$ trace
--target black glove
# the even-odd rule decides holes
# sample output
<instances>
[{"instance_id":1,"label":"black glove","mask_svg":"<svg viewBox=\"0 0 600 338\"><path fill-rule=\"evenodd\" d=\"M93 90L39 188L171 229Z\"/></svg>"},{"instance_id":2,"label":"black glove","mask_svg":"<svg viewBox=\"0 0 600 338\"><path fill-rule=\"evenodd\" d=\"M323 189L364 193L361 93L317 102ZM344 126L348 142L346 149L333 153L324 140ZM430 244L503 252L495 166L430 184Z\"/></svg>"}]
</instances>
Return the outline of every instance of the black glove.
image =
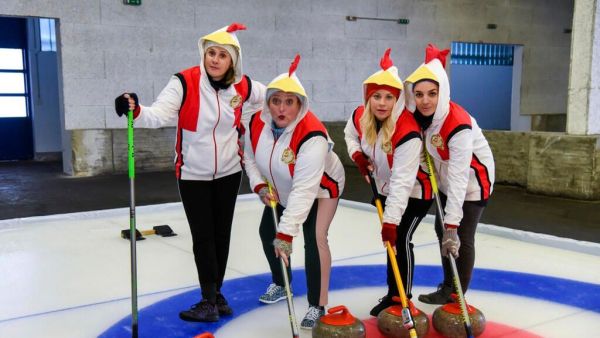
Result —
<instances>
[{"instance_id":1,"label":"black glove","mask_svg":"<svg viewBox=\"0 0 600 338\"><path fill-rule=\"evenodd\" d=\"M115 110L118 116L120 117L127 114L130 109L129 103L129 99L124 96L127 94L134 100L135 106L133 110L134 112L134 117L138 115L140 110L138 98L136 93L124 93L116 98L115 99Z\"/></svg>"}]
</instances>

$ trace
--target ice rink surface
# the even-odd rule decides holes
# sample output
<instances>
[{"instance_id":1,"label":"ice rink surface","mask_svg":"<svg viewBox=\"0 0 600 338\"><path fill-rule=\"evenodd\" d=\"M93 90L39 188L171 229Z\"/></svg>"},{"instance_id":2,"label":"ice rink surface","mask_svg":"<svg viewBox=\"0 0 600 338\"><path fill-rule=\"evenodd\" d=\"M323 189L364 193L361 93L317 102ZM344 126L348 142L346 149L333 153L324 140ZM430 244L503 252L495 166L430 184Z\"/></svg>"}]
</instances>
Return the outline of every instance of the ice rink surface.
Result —
<instances>
[{"instance_id":1,"label":"ice rink surface","mask_svg":"<svg viewBox=\"0 0 600 338\"><path fill-rule=\"evenodd\" d=\"M120 231L129 227L129 208L117 209L0 221L0 337L128 337L131 307L129 242L120 237ZM489 322L512 328L513 332L485 332L482 337L509 337L521 332L544 337L600 337L600 244L573 240L480 224L476 240L476 268L467 301L481 310ZM240 337L291 337L285 302L265 306L258 303L258 296L267 288L270 278L258 235L262 206L253 195L240 195L236 209L228 267L223 291L233 307L235 314L216 323L188 323L178 319L178 313L200 300L189 229L180 203L162 204L137 208L137 228L142 230L163 224L169 224L179 236L165 238L150 236L137 244L140 337L190 337L206 331L213 332L217 338ZM342 201L330 229L329 239L333 260L333 267L329 307L344 304L359 319L369 319L368 311L386 291L384 262L386 254L380 240L377 214L373 207L356 202ZM431 217L426 217L414 235L416 263L414 295L433 291L441 279L440 260ZM307 308L303 268L302 237L294 240L293 268L296 315L300 322ZM418 302L414 296L416 306L430 315L437 307ZM301 337L310 337L310 331L301 330Z\"/></svg>"}]
</instances>

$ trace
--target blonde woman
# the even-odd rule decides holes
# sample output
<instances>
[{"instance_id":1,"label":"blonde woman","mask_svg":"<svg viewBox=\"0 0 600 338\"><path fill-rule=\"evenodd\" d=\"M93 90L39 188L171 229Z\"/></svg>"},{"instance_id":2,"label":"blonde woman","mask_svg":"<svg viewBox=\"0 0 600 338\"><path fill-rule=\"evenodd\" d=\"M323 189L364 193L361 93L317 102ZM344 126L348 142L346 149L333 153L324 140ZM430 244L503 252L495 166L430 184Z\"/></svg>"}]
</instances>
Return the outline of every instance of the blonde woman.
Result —
<instances>
[{"instance_id":1,"label":"blonde woman","mask_svg":"<svg viewBox=\"0 0 600 338\"><path fill-rule=\"evenodd\" d=\"M381 69L363 82L364 95L363 99L364 105L357 108L345 128L345 139L350 156L356 164L361 174L367 179L370 171L373 175L380 199L385 206L384 211L383 227L381 233L382 241L388 241L396 250L396 257L407 296L411 298L411 294L414 266L412 235L433 202L430 182L426 174L420 167L422 144L420 129L411 113L404 110L403 84L389 56L389 48L380 62ZM393 304L392 297L399 295L391 266L388 257L387 266L387 276L388 292L369 313L376 317L379 312Z\"/></svg>"}]
</instances>

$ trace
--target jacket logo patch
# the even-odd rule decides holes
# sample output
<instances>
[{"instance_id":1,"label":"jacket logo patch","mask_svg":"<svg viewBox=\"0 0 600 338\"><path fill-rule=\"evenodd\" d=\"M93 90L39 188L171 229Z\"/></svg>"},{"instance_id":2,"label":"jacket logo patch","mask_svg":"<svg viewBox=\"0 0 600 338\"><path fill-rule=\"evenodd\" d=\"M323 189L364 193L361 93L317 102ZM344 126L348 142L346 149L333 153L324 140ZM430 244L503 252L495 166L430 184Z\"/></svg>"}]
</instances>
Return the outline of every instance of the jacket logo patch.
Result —
<instances>
[{"instance_id":1,"label":"jacket logo patch","mask_svg":"<svg viewBox=\"0 0 600 338\"><path fill-rule=\"evenodd\" d=\"M431 137L431 144L437 148L441 148L441 150L444 150L444 143L442 138L440 134L436 134Z\"/></svg>"},{"instance_id":2,"label":"jacket logo patch","mask_svg":"<svg viewBox=\"0 0 600 338\"><path fill-rule=\"evenodd\" d=\"M230 106L234 109L238 107L241 103L242 99L240 95L235 95L230 101Z\"/></svg>"},{"instance_id":3,"label":"jacket logo patch","mask_svg":"<svg viewBox=\"0 0 600 338\"><path fill-rule=\"evenodd\" d=\"M390 141L389 141L382 143L381 148L384 153L388 154L392 153L392 146Z\"/></svg>"},{"instance_id":4,"label":"jacket logo patch","mask_svg":"<svg viewBox=\"0 0 600 338\"><path fill-rule=\"evenodd\" d=\"M283 162L289 165L290 164L295 164L295 157L293 151L288 147L283 151L281 159L282 161Z\"/></svg>"}]
</instances>

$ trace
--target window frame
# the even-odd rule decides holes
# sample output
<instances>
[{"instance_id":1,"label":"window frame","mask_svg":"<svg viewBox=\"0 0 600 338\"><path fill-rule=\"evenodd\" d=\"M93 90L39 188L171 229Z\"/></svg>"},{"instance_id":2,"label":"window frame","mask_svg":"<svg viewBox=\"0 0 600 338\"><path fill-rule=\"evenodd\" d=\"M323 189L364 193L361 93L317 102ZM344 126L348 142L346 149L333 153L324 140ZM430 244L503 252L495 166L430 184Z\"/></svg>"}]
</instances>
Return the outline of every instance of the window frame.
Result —
<instances>
[{"instance_id":1,"label":"window frame","mask_svg":"<svg viewBox=\"0 0 600 338\"><path fill-rule=\"evenodd\" d=\"M0 73L14 73L23 74L24 87L24 93L0 93L0 97L24 97L25 101L25 110L24 115L14 116L4 116L0 114L0 119L11 118L30 118L29 106L30 108L30 90L29 71L27 54L27 50L22 48L1 48L4 49L17 49L21 50L23 69L4 69L0 68Z\"/></svg>"}]
</instances>

